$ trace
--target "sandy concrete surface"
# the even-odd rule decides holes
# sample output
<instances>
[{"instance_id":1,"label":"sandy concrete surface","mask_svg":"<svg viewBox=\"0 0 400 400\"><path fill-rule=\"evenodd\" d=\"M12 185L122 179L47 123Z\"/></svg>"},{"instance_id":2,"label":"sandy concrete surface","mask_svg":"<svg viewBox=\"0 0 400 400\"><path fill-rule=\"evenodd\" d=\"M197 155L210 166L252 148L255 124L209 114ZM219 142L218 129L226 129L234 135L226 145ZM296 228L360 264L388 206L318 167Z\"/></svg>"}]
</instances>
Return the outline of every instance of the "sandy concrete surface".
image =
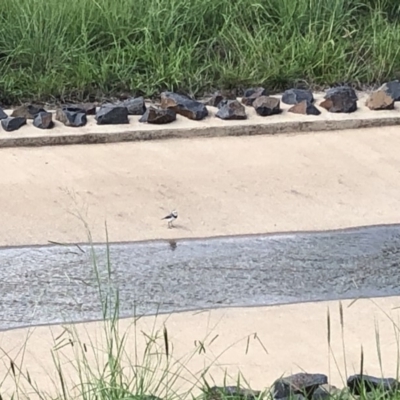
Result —
<instances>
[{"instance_id":1,"label":"sandy concrete surface","mask_svg":"<svg viewBox=\"0 0 400 400\"><path fill-rule=\"evenodd\" d=\"M171 358L171 372L179 372L180 376L174 387L179 390L187 389L196 383L194 376L209 367L208 381L212 384L211 375L217 384L222 384L225 373L227 373L227 383L235 384L239 369L253 389L265 389L279 376L302 371L326 373L334 385L342 386L347 367L347 374L359 373L361 348L364 352L364 372L381 376L380 364L377 352L377 336L381 353L383 373L387 376L396 376L396 363L398 359L398 330L400 297L343 302L345 353L343 349L338 301L258 308L228 309L177 314L142 318L134 325L132 320L122 320L119 326L121 335L126 334L126 357L133 362L136 348L140 359L144 349L144 332L154 338L158 333L159 338L151 349L154 354L165 351L162 329L167 328ZM9 356L19 368L23 356L23 372L28 371L32 380L37 382L42 390L54 391L54 383L58 380L51 353L60 357L60 361L66 381L76 380L74 366L71 362L78 347L77 337L87 348L86 356L92 368L96 368L92 348L105 349L103 326L100 322L71 326L40 327L30 330L14 330L0 333L0 345L1 351L0 376L7 378L3 386L3 393L12 388L11 378L5 376L9 367ZM328 309L330 314L332 356L328 357L327 323ZM162 369L165 364L165 357L157 360L155 356L151 362ZM206 352L195 353L201 341ZM102 363L102 352L98 350L97 355ZM73 347L69 343L70 337L74 343ZM66 328L71 333L63 333ZM186 368L178 367L182 363Z\"/></svg>"},{"instance_id":2,"label":"sandy concrete surface","mask_svg":"<svg viewBox=\"0 0 400 400\"><path fill-rule=\"evenodd\" d=\"M399 105L396 105L394 110L371 111L364 105L368 94L359 92L358 111L349 114L339 113L330 113L318 105L323 98L324 94L318 93L314 95L317 107L321 112L320 116L302 115L286 112L292 106L281 103L282 113L278 115L263 117L257 115L253 107L246 107L247 120L237 121L224 121L214 116L219 109L208 106L209 116L201 121L193 121L178 115L174 123L164 125L144 124L139 122L140 116L133 116L129 118L129 124L123 125L97 125L94 116L89 116L87 126L79 128L67 127L55 120L55 128L48 130L42 130L34 127L31 120L17 131L11 132L0 131L0 147L35 146L76 144L89 143L104 143L177 138L242 136L300 132L308 133L310 132L400 125ZM10 115L13 110L5 110ZM278 95L274 97L282 97Z\"/></svg>"},{"instance_id":3,"label":"sandy concrete surface","mask_svg":"<svg viewBox=\"0 0 400 400\"><path fill-rule=\"evenodd\" d=\"M190 139L130 143L7 149L0 149L0 207L2 215L0 245L44 244L49 241L66 242L86 241L87 235L80 218L86 220L95 241L105 241L105 221L107 222L110 241L120 241L276 232L306 230L322 230L346 227L399 222L400 196L399 178L400 174L400 129L395 127L380 129L311 133L307 135L292 135ZM175 208L180 212L175 229L167 229L167 224L160 219Z\"/></svg>"}]
</instances>

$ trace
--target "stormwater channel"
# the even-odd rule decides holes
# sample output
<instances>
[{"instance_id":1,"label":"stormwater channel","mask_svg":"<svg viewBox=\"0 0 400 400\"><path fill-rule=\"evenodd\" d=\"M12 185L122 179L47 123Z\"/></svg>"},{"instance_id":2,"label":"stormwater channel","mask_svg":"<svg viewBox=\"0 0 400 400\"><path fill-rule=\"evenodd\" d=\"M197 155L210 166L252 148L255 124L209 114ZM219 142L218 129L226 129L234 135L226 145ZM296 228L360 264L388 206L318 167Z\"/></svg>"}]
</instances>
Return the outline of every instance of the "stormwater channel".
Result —
<instances>
[{"instance_id":1,"label":"stormwater channel","mask_svg":"<svg viewBox=\"0 0 400 400\"><path fill-rule=\"evenodd\" d=\"M222 307L268 305L349 298L400 295L400 224L335 231L183 240L128 243L111 243L108 248L110 262L107 261L107 248L106 244L86 245L57 245L4 248L0 249L0 330L42 324L96 320L102 317L99 282L105 293L118 290L120 317ZM95 255L97 268L94 268L93 251Z\"/></svg>"}]
</instances>

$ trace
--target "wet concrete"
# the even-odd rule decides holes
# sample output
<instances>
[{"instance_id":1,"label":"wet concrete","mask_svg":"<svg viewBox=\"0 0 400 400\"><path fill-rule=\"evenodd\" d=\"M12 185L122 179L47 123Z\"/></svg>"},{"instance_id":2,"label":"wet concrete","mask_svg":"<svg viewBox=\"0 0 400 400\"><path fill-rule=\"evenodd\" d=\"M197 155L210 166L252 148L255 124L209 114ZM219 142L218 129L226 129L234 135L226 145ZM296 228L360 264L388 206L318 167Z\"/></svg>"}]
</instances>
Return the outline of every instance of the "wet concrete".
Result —
<instances>
[{"instance_id":1,"label":"wet concrete","mask_svg":"<svg viewBox=\"0 0 400 400\"><path fill-rule=\"evenodd\" d=\"M126 316L229 306L247 306L281 304L295 302L391 295L400 295L400 225L392 225L319 233L304 233L197 240L161 241L154 242L111 244L109 250L111 274L107 266L107 249L105 245L94 245L97 272L93 265L91 246L55 246L7 248L0 249L0 330L23 326L70 321L94 320L102 317L98 286L99 280L105 293L111 288L119 290L120 316Z\"/></svg>"}]
</instances>

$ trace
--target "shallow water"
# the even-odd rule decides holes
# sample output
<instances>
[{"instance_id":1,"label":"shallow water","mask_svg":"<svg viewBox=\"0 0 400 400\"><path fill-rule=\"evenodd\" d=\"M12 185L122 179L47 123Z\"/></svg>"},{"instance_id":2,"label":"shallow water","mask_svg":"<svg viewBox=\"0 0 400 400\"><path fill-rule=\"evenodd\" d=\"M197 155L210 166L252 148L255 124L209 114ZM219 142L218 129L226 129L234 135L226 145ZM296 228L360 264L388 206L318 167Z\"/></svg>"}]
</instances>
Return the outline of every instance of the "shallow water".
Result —
<instances>
[{"instance_id":1,"label":"shallow water","mask_svg":"<svg viewBox=\"0 0 400 400\"><path fill-rule=\"evenodd\" d=\"M293 302L393 295L400 295L400 225L394 225L319 233L307 233L189 240L110 244L110 258L112 266L110 285L119 290L121 316L231 306L246 306L280 304ZM0 249L0 329L39 324L100 319L102 315L97 284L98 278L107 290L108 276L105 245L94 245L99 274L97 278L93 265L90 246L66 246L21 247Z\"/></svg>"}]
</instances>

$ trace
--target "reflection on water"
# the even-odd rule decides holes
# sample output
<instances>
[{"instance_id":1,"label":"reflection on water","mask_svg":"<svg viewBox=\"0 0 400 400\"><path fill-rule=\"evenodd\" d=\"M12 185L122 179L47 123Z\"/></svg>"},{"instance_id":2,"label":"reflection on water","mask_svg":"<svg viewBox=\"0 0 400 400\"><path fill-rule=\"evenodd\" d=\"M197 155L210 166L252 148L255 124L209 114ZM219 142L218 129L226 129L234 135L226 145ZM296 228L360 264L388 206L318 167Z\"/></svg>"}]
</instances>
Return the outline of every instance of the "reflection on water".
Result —
<instances>
[{"instance_id":1,"label":"reflection on water","mask_svg":"<svg viewBox=\"0 0 400 400\"><path fill-rule=\"evenodd\" d=\"M99 276L104 285L109 279L112 286L119 289L121 316L151 313L226 306L241 306L264 305L316 300L391 295L400 295L400 227L396 225L332 232L189 240L120 244L111 244L110 249L112 272L108 278L106 245L96 245L95 250ZM53 246L0 249L0 288L2 295L0 306L0 329L31 324L97 319L101 317L96 274L94 270L89 246Z\"/></svg>"}]
</instances>

